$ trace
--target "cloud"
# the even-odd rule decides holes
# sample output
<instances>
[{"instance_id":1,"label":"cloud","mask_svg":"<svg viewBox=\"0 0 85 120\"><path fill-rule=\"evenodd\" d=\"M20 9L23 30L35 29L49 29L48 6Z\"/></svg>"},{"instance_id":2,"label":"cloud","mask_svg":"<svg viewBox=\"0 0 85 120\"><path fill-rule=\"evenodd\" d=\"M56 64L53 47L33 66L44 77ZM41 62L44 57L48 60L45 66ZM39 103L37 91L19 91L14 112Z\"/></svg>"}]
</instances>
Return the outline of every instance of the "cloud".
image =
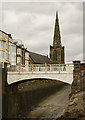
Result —
<instances>
[{"instance_id":1,"label":"cloud","mask_svg":"<svg viewBox=\"0 0 85 120\"><path fill-rule=\"evenodd\" d=\"M49 54L50 50L49 52L50 43L52 46L53 42L54 29L55 21L55 14L57 10L59 13L59 19L61 35L62 45L66 46L65 47L66 53L66 61L70 60L70 61L77 58L82 60L83 48L83 7L83 3L62 3L29 3L25 2L27 3L20 2L22 3L17 3L13 2L15 3L3 3L3 30L7 32L12 34L13 38L19 39L23 40L22 41L28 49L29 50L46 55Z\"/></svg>"}]
</instances>

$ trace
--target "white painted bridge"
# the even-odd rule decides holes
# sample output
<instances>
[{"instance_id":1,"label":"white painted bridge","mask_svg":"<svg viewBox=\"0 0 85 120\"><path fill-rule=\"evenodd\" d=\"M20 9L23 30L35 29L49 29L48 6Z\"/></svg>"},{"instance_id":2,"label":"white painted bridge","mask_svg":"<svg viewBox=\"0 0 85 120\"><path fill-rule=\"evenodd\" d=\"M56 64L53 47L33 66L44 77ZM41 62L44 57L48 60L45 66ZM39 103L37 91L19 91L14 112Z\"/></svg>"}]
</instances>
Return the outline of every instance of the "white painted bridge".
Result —
<instances>
[{"instance_id":1,"label":"white painted bridge","mask_svg":"<svg viewBox=\"0 0 85 120\"><path fill-rule=\"evenodd\" d=\"M57 80L70 84L72 84L73 80L73 73L74 65L72 64L31 64L28 66L19 66L21 65L17 66L13 67L13 66L9 68L8 67L7 80L8 84L10 84L21 81L32 79L39 79L37 78L48 79Z\"/></svg>"}]
</instances>

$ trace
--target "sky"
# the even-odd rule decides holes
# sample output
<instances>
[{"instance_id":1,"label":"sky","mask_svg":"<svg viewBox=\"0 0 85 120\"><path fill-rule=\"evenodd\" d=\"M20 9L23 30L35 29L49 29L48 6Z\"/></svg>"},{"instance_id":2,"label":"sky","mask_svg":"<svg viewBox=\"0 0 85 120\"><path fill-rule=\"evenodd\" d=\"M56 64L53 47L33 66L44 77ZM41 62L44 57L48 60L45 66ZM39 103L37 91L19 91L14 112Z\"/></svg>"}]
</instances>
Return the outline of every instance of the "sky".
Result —
<instances>
[{"instance_id":1,"label":"sky","mask_svg":"<svg viewBox=\"0 0 85 120\"><path fill-rule=\"evenodd\" d=\"M2 30L8 33L12 34L13 39L22 40L22 42L28 49L30 51L42 54L43 55L49 55L50 51L50 45L52 45L53 44L54 28L55 23L56 11L58 11L59 23L61 35L61 40L62 44L65 48L65 60L66 62L70 62L74 60L83 60L83 3L81 2L73 2L75 3L69 2L41 2L43 3L38 2L34 3L36 2L4 2L2 5Z\"/></svg>"}]
</instances>

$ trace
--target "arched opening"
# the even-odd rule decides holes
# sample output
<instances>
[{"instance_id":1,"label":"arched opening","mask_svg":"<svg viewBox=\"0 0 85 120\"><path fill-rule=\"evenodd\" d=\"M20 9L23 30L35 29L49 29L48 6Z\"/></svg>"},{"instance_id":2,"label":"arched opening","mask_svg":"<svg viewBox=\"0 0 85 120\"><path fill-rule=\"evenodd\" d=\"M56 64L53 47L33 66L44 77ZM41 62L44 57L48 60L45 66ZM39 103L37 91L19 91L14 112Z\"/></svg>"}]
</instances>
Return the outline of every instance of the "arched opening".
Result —
<instances>
[{"instance_id":1,"label":"arched opening","mask_svg":"<svg viewBox=\"0 0 85 120\"><path fill-rule=\"evenodd\" d=\"M8 92L9 99L8 104L10 113L10 117L12 114L12 116L16 116L16 114L20 116L17 117L21 117L22 115L22 118L28 113L32 110L33 112L32 108L34 108L40 104L38 103L40 103L46 99L51 95L56 95L54 94L58 92L58 96L61 92L60 92L61 90L63 95L64 95L63 97L67 100L69 96L68 89L69 91L70 90L69 85L66 83L51 79L47 79L37 78L39 79L35 78L37 79L29 79L28 81L28 79L20 81L17 82L9 85L9 91L8 89L9 93ZM62 91L64 90L66 89L66 86L68 90L66 90L66 92ZM24 112L28 111L27 112L27 113ZM62 103L64 100L63 98L63 100ZM11 112L10 110L11 107ZM63 94L65 93L65 95ZM66 97L64 96L66 95ZM26 114L23 114L24 113Z\"/></svg>"}]
</instances>

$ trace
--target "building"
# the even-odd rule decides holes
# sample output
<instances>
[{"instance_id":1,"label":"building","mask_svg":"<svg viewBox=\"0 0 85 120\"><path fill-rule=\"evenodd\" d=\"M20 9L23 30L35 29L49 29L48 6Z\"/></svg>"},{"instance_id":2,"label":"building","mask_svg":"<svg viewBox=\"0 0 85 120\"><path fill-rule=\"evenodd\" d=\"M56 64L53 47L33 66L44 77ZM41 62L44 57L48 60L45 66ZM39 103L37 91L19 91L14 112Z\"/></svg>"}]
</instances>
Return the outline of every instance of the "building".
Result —
<instances>
[{"instance_id":1,"label":"building","mask_svg":"<svg viewBox=\"0 0 85 120\"><path fill-rule=\"evenodd\" d=\"M29 52L26 48L25 50L25 66L28 65L29 65Z\"/></svg>"},{"instance_id":2,"label":"building","mask_svg":"<svg viewBox=\"0 0 85 120\"><path fill-rule=\"evenodd\" d=\"M9 43L9 65L13 66L16 65L16 44L14 44L11 40Z\"/></svg>"},{"instance_id":3,"label":"building","mask_svg":"<svg viewBox=\"0 0 85 120\"><path fill-rule=\"evenodd\" d=\"M50 58L49 60L48 56L46 56L32 52L29 52L29 56L30 60L29 58L30 64L46 64L44 63L49 64L50 62Z\"/></svg>"},{"instance_id":4,"label":"building","mask_svg":"<svg viewBox=\"0 0 85 120\"><path fill-rule=\"evenodd\" d=\"M65 63L64 50L64 46L62 46L61 41L60 30L59 25L58 14L56 11L56 17L55 24L54 35L53 42L53 46L50 46L50 63L56 64L60 64L58 63L63 64Z\"/></svg>"},{"instance_id":5,"label":"building","mask_svg":"<svg viewBox=\"0 0 85 120\"><path fill-rule=\"evenodd\" d=\"M22 66L22 57L25 57L23 56L22 55L22 47L18 45L16 45L16 65L18 65L20 63ZM24 54L23 53L23 55L24 55Z\"/></svg>"},{"instance_id":6,"label":"building","mask_svg":"<svg viewBox=\"0 0 85 120\"><path fill-rule=\"evenodd\" d=\"M11 34L7 34L7 33L1 30L0 31L0 63L8 63L8 66L14 66L19 65L19 64L24 66L29 64L29 50L28 52L27 48L25 48L23 44L19 43L19 41L14 40L11 36Z\"/></svg>"},{"instance_id":7,"label":"building","mask_svg":"<svg viewBox=\"0 0 85 120\"><path fill-rule=\"evenodd\" d=\"M9 42L8 44L9 38L10 36L11 38L10 34L8 34L0 30L0 63L4 63L2 62L8 63L9 55L8 53L9 49L9 44L8 46Z\"/></svg>"},{"instance_id":8,"label":"building","mask_svg":"<svg viewBox=\"0 0 85 120\"><path fill-rule=\"evenodd\" d=\"M29 64L29 50L28 52L27 48L25 48L23 44L18 44L20 45L16 45L16 65L20 64L19 63L24 66Z\"/></svg>"}]
</instances>

